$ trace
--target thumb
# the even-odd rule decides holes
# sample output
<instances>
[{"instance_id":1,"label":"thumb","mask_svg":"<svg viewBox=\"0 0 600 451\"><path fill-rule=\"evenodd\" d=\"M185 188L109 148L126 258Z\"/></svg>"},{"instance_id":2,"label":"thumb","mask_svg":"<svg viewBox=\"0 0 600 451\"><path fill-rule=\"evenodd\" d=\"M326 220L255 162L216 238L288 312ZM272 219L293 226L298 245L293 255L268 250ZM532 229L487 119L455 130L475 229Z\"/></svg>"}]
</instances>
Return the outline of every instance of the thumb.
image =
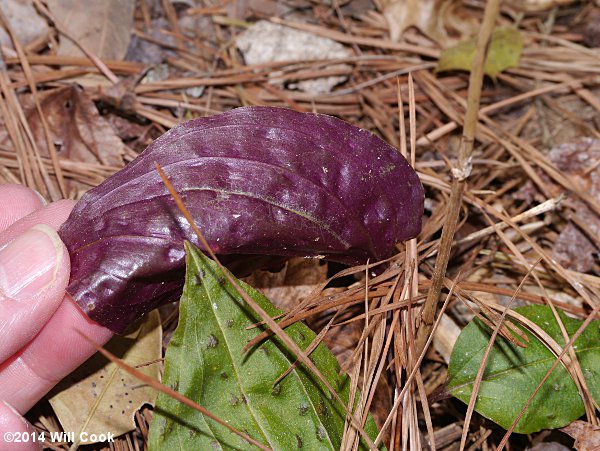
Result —
<instances>
[{"instance_id":1,"label":"thumb","mask_svg":"<svg viewBox=\"0 0 600 451\"><path fill-rule=\"evenodd\" d=\"M0 344L0 362L11 356L35 336L50 318L58 307L64 296L69 277L70 265L67 250L56 232L47 225L39 224L31 228L0 248L0 336L4 337Z\"/></svg>"},{"instance_id":2,"label":"thumb","mask_svg":"<svg viewBox=\"0 0 600 451\"><path fill-rule=\"evenodd\" d=\"M0 401L0 451L19 451L42 450L42 444L36 440L39 437L32 425L25 420L14 408L4 401Z\"/></svg>"}]
</instances>

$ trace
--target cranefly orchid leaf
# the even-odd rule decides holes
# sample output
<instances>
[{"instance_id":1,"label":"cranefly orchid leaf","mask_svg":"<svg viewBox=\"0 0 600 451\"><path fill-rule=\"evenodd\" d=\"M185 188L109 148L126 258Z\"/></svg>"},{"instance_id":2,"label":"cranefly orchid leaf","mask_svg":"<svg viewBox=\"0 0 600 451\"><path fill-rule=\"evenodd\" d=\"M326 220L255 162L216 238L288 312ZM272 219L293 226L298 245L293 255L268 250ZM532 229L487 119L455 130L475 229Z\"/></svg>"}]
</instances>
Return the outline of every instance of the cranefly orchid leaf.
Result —
<instances>
[{"instance_id":1,"label":"cranefly orchid leaf","mask_svg":"<svg viewBox=\"0 0 600 451\"><path fill-rule=\"evenodd\" d=\"M531 330L523 329L528 339L528 347L518 347L502 337L497 337L486 361L486 366L477 396L475 410L508 430L556 359L556 355ZM563 427L580 417L585 411L583 402L576 385L563 365L559 364L540 388L514 429L516 433L529 434L542 430ZM464 329L456 341L449 364L448 373L447 391L465 403L469 402L477 374L491 335L491 330L478 319L474 319ZM574 342L573 347L590 395L596 402L600 402L600 321L593 321ZM530 305L513 309L537 325L562 347L566 344L563 332L550 306ZM572 337L582 324L581 320L571 318L559 310L558 314L568 336Z\"/></svg>"},{"instance_id":2,"label":"cranefly orchid leaf","mask_svg":"<svg viewBox=\"0 0 600 451\"><path fill-rule=\"evenodd\" d=\"M271 107L244 107L210 117L196 119L179 125L160 137L126 167L83 196L59 231L70 253L72 264L68 291L90 318L118 333L138 317L160 305L178 299L183 285L185 260L184 241L200 244L155 169L155 162L160 164L189 209L213 250L220 255L256 255L321 257L348 264L357 264L389 257L395 243L417 236L420 230L425 193L416 173L396 149L369 132L334 117Z\"/></svg>"},{"instance_id":3,"label":"cranefly orchid leaf","mask_svg":"<svg viewBox=\"0 0 600 451\"><path fill-rule=\"evenodd\" d=\"M322 382L303 365L294 368L292 372L279 381L280 376L296 361L296 357L278 337L271 337L244 354L244 346L261 331L250 326L260 321L260 317L224 276L217 264L192 246L187 246L188 260L185 286L181 298L179 322L166 351L163 383L174 388L181 394L201 405L231 426L274 450L339 450L342 442L351 383L348 376L340 373L340 367L333 355L322 342L310 354L310 359L346 404L339 404ZM191 450L244 450L256 449L221 425L167 395L159 394L148 440L150 450L180 449ZM285 333L304 351L317 335L300 321L285 328ZM272 317L281 313L265 297L243 282L236 280L240 288ZM365 433L374 441L378 433L374 419L368 414L363 427ZM363 438L355 449L366 451L369 447Z\"/></svg>"}]
</instances>

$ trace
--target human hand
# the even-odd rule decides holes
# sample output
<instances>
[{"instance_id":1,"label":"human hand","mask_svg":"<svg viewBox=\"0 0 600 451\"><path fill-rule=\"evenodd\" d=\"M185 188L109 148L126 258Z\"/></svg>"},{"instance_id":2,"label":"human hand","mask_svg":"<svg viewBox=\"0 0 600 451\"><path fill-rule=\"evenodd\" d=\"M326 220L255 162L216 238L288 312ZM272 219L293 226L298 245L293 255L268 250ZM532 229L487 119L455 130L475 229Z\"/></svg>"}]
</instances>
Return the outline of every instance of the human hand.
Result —
<instances>
[{"instance_id":1,"label":"human hand","mask_svg":"<svg viewBox=\"0 0 600 451\"><path fill-rule=\"evenodd\" d=\"M19 185L0 185L0 450L22 450L39 449L40 443L10 443L5 440L5 433L23 433L32 432L33 428L22 416L58 382L76 368L95 352L95 347L81 336L80 331L95 342L104 344L112 335L109 330L90 320L65 292L69 280L70 264L68 252L56 232L59 226L65 221L74 205L74 201L64 200L46 205L35 192Z\"/></svg>"}]
</instances>

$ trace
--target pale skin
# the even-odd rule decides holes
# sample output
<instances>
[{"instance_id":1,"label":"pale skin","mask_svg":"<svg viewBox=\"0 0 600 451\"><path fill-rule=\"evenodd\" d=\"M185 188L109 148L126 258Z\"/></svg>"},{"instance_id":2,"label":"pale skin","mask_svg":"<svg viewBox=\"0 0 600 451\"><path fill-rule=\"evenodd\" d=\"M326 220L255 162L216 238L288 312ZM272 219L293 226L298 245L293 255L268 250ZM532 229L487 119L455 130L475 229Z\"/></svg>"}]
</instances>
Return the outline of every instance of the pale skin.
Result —
<instances>
[{"instance_id":1,"label":"pale skin","mask_svg":"<svg viewBox=\"0 0 600 451\"><path fill-rule=\"evenodd\" d=\"M38 443L7 443L3 438L5 433L32 432L34 428L21 417L58 382L76 368L95 352L93 345L82 337L81 332L97 343L105 344L112 335L109 330L90 320L77 306L65 291L69 280L70 264L68 252L56 232L68 216L74 205L74 201L64 200L46 205L42 198L35 192L21 185L0 185L0 451L41 449Z\"/></svg>"}]
</instances>

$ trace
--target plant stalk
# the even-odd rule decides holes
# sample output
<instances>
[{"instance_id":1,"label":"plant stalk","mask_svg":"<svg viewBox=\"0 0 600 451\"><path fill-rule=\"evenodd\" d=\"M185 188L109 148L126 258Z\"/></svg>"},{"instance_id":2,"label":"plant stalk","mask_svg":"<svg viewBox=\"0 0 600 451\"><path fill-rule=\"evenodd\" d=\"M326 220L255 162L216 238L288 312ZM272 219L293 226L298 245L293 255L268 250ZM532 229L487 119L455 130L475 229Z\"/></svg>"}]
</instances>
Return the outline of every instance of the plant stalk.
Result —
<instances>
[{"instance_id":1,"label":"plant stalk","mask_svg":"<svg viewBox=\"0 0 600 451\"><path fill-rule=\"evenodd\" d=\"M485 62L489 44L498 13L500 0L488 0L485 7L483 20L478 36L476 50L472 64L469 82L468 96L462 138L456 167L451 170L453 179L450 199L447 212L447 219L442 230L438 256L437 256L432 277L432 282L428 295L421 312L421 323L416 337L417 351L422 351L433 326L443 283L445 277L460 210L464 188L472 169L472 155L477 125Z\"/></svg>"}]
</instances>

